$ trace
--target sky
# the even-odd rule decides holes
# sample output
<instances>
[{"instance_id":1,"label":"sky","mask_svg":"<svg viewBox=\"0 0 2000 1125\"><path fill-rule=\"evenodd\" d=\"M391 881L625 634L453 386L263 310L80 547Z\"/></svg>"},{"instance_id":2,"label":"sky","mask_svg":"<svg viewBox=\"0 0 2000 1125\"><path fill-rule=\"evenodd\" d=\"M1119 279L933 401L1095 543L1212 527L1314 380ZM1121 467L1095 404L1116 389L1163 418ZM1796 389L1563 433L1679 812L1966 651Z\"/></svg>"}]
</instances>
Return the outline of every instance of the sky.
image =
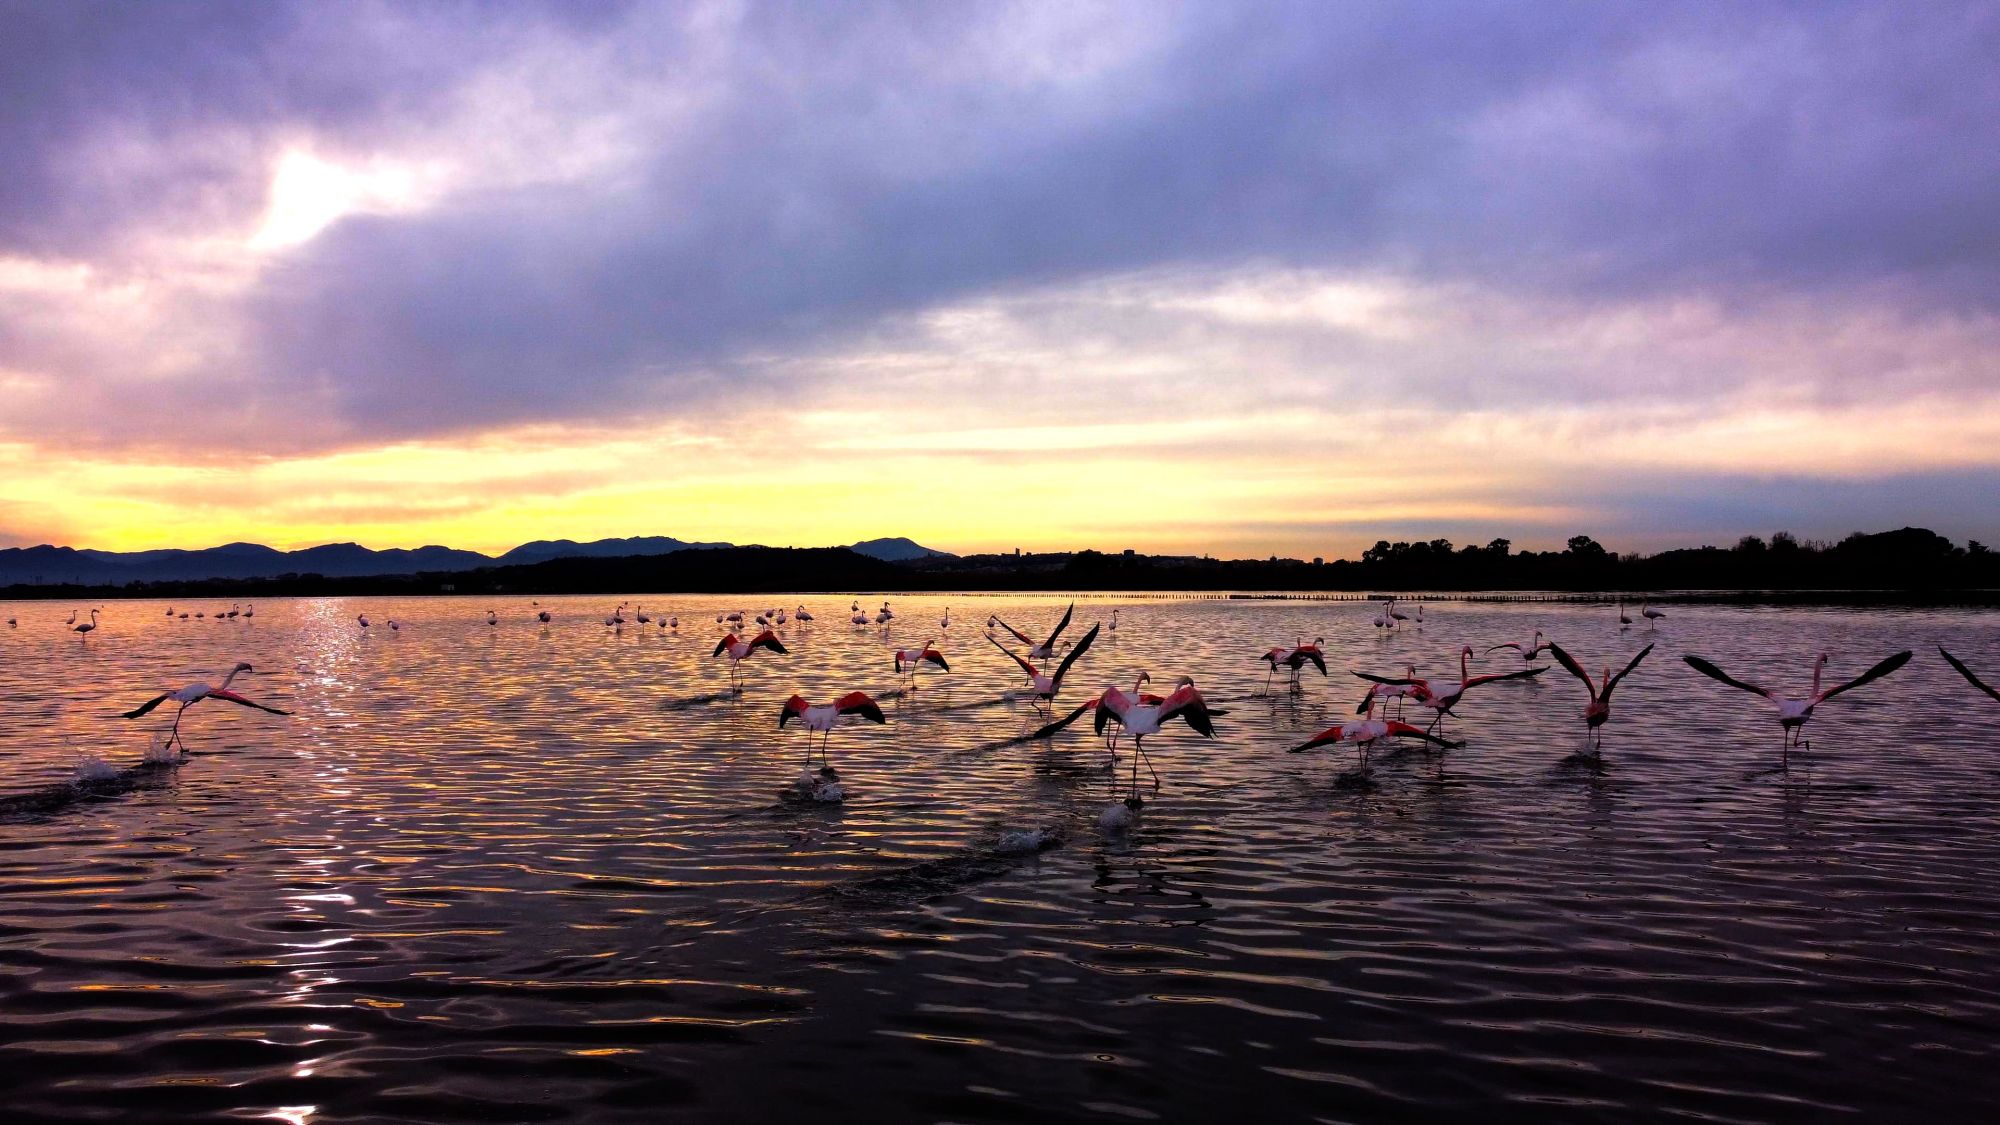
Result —
<instances>
[{"instance_id":1,"label":"sky","mask_svg":"<svg viewBox=\"0 0 2000 1125\"><path fill-rule=\"evenodd\" d=\"M900 534L951 551L1077 549L1350 558L1381 537L1552 546L1583 532L1618 550L1649 550L1789 530L1809 539L1915 524L1992 543L2000 533L2000 6L1989 3L750 3L0 3L0 546L45 542L110 549L331 542L501 550L531 539L645 535L805 546Z\"/></svg>"}]
</instances>

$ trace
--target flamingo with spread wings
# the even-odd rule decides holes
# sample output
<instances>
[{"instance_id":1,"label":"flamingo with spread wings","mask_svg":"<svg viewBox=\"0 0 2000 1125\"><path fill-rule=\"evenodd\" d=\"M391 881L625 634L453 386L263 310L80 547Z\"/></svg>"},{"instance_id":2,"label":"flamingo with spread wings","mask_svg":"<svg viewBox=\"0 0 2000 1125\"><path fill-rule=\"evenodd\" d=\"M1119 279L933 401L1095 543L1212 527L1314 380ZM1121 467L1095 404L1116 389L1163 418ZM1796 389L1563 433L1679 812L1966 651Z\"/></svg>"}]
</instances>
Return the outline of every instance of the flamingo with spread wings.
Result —
<instances>
[{"instance_id":1,"label":"flamingo with spread wings","mask_svg":"<svg viewBox=\"0 0 2000 1125\"><path fill-rule=\"evenodd\" d=\"M1684 662L1702 674L1726 685L1760 696L1773 705L1785 736L1780 762L1788 766L1789 749L1798 744L1810 751L1810 740L1803 740L1802 729L1810 721L1817 706L1836 696L1891 674L1910 661L1914 653L1906 650L1886 658L1855 678L1826 688L1821 687L1822 674L1830 659L1829 653L1820 653L1815 662L1810 694L1802 699L1792 699L1779 696L1767 688L1731 677L1714 664L1699 656L1685 654Z\"/></svg>"},{"instance_id":2,"label":"flamingo with spread wings","mask_svg":"<svg viewBox=\"0 0 2000 1125\"><path fill-rule=\"evenodd\" d=\"M1325 678L1327 671L1321 647L1324 637L1317 637L1310 645L1297 638L1293 646L1274 647L1257 658L1271 666L1262 692L1267 695L1270 681L1278 667L1283 666L1289 669L1289 690L1294 693L1302 692L1303 688L1300 678L1303 667L1308 663L1316 667Z\"/></svg>"},{"instance_id":3,"label":"flamingo with spread wings","mask_svg":"<svg viewBox=\"0 0 2000 1125\"><path fill-rule=\"evenodd\" d=\"M741 664L761 648L786 656L788 651L773 631L766 629L747 642L733 631L725 635L718 643L710 656L728 656L732 690L741 692Z\"/></svg>"},{"instance_id":4,"label":"flamingo with spread wings","mask_svg":"<svg viewBox=\"0 0 2000 1125\"><path fill-rule=\"evenodd\" d=\"M814 704L795 694L786 701L778 715L778 727L782 729L795 719L809 732L805 765L810 766L813 748L812 733L822 735L818 747L822 763L826 763L826 744L832 730L843 716L853 715L878 724L887 724L886 715L871 697L859 690L845 694L831 703Z\"/></svg>"},{"instance_id":5,"label":"flamingo with spread wings","mask_svg":"<svg viewBox=\"0 0 2000 1125\"><path fill-rule=\"evenodd\" d=\"M1159 733L1165 724L1177 718L1182 720L1200 736L1212 739L1215 733L1211 713L1191 677L1181 676L1176 681L1176 689L1158 702L1146 702L1143 697L1135 698L1114 687L1106 690L1100 698L1093 717L1094 730L1101 735L1110 723L1117 722L1132 736L1135 751L1132 776L1132 797L1137 798L1137 767L1143 760L1158 787L1159 779L1143 749L1143 738Z\"/></svg>"},{"instance_id":6,"label":"flamingo with spread wings","mask_svg":"<svg viewBox=\"0 0 2000 1125\"><path fill-rule=\"evenodd\" d=\"M1369 768L1369 756L1375 743L1384 738L1412 738L1447 749L1458 748L1462 743L1449 741L1401 721L1374 718L1372 698L1362 719L1334 725L1298 746L1291 748L1288 753L1300 753L1320 747L1349 743L1356 747L1358 770L1365 771Z\"/></svg>"},{"instance_id":7,"label":"flamingo with spread wings","mask_svg":"<svg viewBox=\"0 0 2000 1125\"><path fill-rule=\"evenodd\" d=\"M927 663L944 672L951 670L944 656L933 646L933 642L927 639L920 646L910 649L893 649L894 665L897 676L908 679L911 691L916 690L916 679L919 668Z\"/></svg>"},{"instance_id":8,"label":"flamingo with spread wings","mask_svg":"<svg viewBox=\"0 0 2000 1125\"><path fill-rule=\"evenodd\" d=\"M1485 651L1489 654L1502 649L1514 649L1526 662L1531 662L1541 653L1550 649L1553 642L1543 640L1544 634L1538 629L1526 645L1514 642L1510 642L1490 647Z\"/></svg>"},{"instance_id":9,"label":"flamingo with spread wings","mask_svg":"<svg viewBox=\"0 0 2000 1125\"><path fill-rule=\"evenodd\" d=\"M1592 736L1592 753L1601 759L1602 728L1610 719L1610 699L1613 691L1650 653L1654 646L1650 644L1640 651L1615 677L1607 664L1604 668L1601 680L1595 682L1579 663L1557 644L1551 642L1548 647L1555 660L1580 680L1590 694L1590 700L1583 713L1587 731Z\"/></svg>"},{"instance_id":10,"label":"flamingo with spread wings","mask_svg":"<svg viewBox=\"0 0 2000 1125\"><path fill-rule=\"evenodd\" d=\"M187 709L205 699L213 698L283 716L290 712L253 701L229 690L230 685L240 675L255 672L250 663L238 663L226 676L219 687L212 687L205 682L195 682L175 691L161 693L133 710L120 714L125 719L138 719L165 703L172 702L179 704L166 746L171 747L178 742L185 752L186 746L179 733L179 726Z\"/></svg>"},{"instance_id":11,"label":"flamingo with spread wings","mask_svg":"<svg viewBox=\"0 0 2000 1125\"><path fill-rule=\"evenodd\" d=\"M990 636L986 639L1015 662L1027 676L1032 690L1033 701L1038 707L1046 703L1051 705L1060 688L1062 681L1070 669L1088 650L1099 634L1099 626L1094 625L1080 641L1066 654L1052 675L1045 675L1033 663L1010 650Z\"/></svg>"},{"instance_id":12,"label":"flamingo with spread wings","mask_svg":"<svg viewBox=\"0 0 2000 1125\"><path fill-rule=\"evenodd\" d=\"M1412 677L1398 678L1383 677L1357 671L1352 674L1373 683L1391 685L1410 685L1422 689L1410 694L1411 699L1438 712L1426 731L1435 732L1471 688L1485 684L1504 680L1532 678L1546 671L1548 666L1520 669L1512 672L1473 676L1469 675L1469 662L1475 655L1470 646L1461 649L1461 677L1459 681L1434 681Z\"/></svg>"},{"instance_id":13,"label":"flamingo with spread wings","mask_svg":"<svg viewBox=\"0 0 2000 1125\"><path fill-rule=\"evenodd\" d=\"M988 626L1004 629L1021 643L1028 646L1026 656L1032 660L1045 660L1054 657L1058 639L1072 621L1074 606L1073 601L1046 641L1037 644L1030 637L1004 622L995 615L989 617Z\"/></svg>"}]
</instances>

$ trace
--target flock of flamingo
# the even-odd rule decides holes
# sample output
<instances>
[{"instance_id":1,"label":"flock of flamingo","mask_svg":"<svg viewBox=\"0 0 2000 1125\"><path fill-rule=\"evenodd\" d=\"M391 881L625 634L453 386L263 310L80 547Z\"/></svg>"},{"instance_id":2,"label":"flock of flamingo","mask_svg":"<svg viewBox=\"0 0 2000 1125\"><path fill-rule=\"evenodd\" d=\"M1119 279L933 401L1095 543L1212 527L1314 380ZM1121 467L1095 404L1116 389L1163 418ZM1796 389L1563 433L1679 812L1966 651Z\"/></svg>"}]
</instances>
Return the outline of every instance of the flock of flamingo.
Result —
<instances>
[{"instance_id":1,"label":"flock of flamingo","mask_svg":"<svg viewBox=\"0 0 2000 1125\"><path fill-rule=\"evenodd\" d=\"M1366 781L1375 745L1386 740L1412 740L1426 749L1462 747L1443 734L1445 721L1475 687L1535 677L1558 665L1580 681L1589 697L1582 713L1589 759L1602 760L1603 728L1610 722L1612 694L1654 651L1650 643L1616 672L1607 664L1595 677L1556 641L1538 630L1526 641L1491 645L1484 656L1509 650L1523 665L1509 670L1474 675L1471 664L1483 657L1471 646L1460 647L1458 675L1452 679L1420 677L1414 664L1403 664L1401 676L1351 669L1367 686L1351 720L1335 724L1289 750L1292 754L1347 745L1357 754L1355 768L1340 775L1346 781ZM1041 641L995 616L988 617L984 638L1017 666L1025 685L1011 697L1025 700L1049 720L1027 738L1050 739L1088 713L1116 771L1118 739L1129 736L1132 750L1129 794L1100 820L1107 830L1125 827L1141 806L1138 769L1144 764L1158 790L1159 779L1144 744L1179 721L1203 738L1215 737L1215 718L1228 712L1209 705L1190 676L1179 676L1165 696L1146 691L1152 677L1141 671L1129 690L1108 686L1057 716L1057 700L1067 679L1108 626L1094 623L1074 644L1062 638L1074 620L1073 603ZM1795 749L1811 749L1803 733L1819 705L1894 673L1913 658L1907 649L1886 657L1851 679L1826 683L1829 654L1817 655L1808 691L1795 696L1731 675L1700 655L1684 655L1685 664L1710 680L1765 699L1782 731L1781 768ZM776 716L779 729L795 723L807 731L806 771L793 785L792 795L814 801L839 801L845 796L826 750L832 731L848 718L884 725L889 719L875 698L852 690L829 702L815 703L794 693ZM724 631L711 655L726 660L731 694L743 692L744 665L759 653L790 654L777 630L790 622L811 625L815 616L803 604L794 608L718 613L714 623ZM200 681L155 696L121 716L136 720L169 703L177 705L164 748L187 753L180 726L189 708L210 698L279 715L290 714L230 690L238 676L257 674L249 663L238 663L216 687ZM1257 656L1268 668L1261 695L1282 668L1289 692L1301 693L1304 668L1328 675L1322 637L1307 642L1302 637ZM950 664L933 637L914 647L891 647L890 660L901 684L914 692L919 671L950 672ZM631 623L678 633L682 622L621 603L602 622L616 631ZM884 640L896 616L887 601L871 613L854 601L848 621L855 627L882 626ZM1382 630L1422 621L1422 607L1407 615L1391 598L1373 622ZM1940 656L1973 687L2000 702L2000 692L1980 679L1966 664L1940 646ZM75 610L63 624L86 638L97 629L102 609L91 609L87 622ZM1408 705L1432 713L1423 727L1403 720ZM254 617L254 607L214 612L216 620ZM1640 612L1650 627L1666 616L1646 603ZM535 602L534 619L547 626L554 613ZM1621 631L1634 623L1621 601L1616 610ZM500 624L498 611L488 610L484 618L488 627ZM948 607L938 625L947 635L952 625ZM167 617L187 620L191 615L168 608ZM362 630L373 626L364 613L355 619ZM1117 630L1119 610L1113 611L1108 629ZM1545 653L1554 665L1534 663Z\"/></svg>"}]
</instances>

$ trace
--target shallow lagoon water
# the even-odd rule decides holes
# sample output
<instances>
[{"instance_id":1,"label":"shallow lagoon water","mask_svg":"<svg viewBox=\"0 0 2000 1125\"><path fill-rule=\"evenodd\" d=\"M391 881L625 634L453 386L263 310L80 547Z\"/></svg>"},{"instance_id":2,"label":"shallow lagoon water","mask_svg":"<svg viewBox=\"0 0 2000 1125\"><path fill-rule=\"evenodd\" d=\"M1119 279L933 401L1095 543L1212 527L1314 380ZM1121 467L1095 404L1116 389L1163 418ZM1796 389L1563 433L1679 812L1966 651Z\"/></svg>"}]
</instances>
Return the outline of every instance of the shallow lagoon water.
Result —
<instances>
[{"instance_id":1,"label":"shallow lagoon water","mask_svg":"<svg viewBox=\"0 0 2000 1125\"><path fill-rule=\"evenodd\" d=\"M2000 1088L2000 711L1936 658L1936 643L2000 675L2000 614L1676 606L1656 630L1619 631L1608 607L1430 603L1425 629L1380 636L1367 603L1081 598L1076 632L1123 609L1064 693L1071 702L1137 672L1194 675L1223 716L1213 743L1177 726L1150 742L1163 783L1129 836L1104 837L1095 822L1118 788L1084 723L1045 744L1020 740L1040 719L1003 698L1018 676L977 628L991 612L1040 635L1064 604L1052 597L894 597L898 646L935 636L954 668L887 706L890 725L843 727L830 740L849 798L836 807L780 800L801 766L804 734L775 728L783 698L897 689L881 631L847 626L848 595L641 598L649 615L679 614L682 633L598 624L616 599L553 599L546 629L520 598L282 600L234 620L166 618L163 603L115 602L88 640L59 627L69 604L9 603L22 625L0 636L0 1081L9 1120L879 1120L1209 1120L1255 1110L1270 1120L1386 1120L1471 1111L1493 1120L1983 1118ZM1469 694L1449 754L1379 753L1372 787L1340 783L1352 754L1284 754L1361 698L1350 668L1454 673L1456 647L1524 639L1539 626L1592 667L1659 645L1617 695L1602 769L1580 765L1582 688L1560 670ZM1779 731L1757 701L1694 675L1682 652L1802 687L1821 648L1846 676L1903 647L1918 658L1895 677L1827 704L1809 729L1814 749L1778 772ZM171 717L112 718L166 687L219 676L239 658L265 671L237 689L296 713L288 720L209 701L189 712L190 761L93 792L70 787L79 752L130 767ZM716 613L803 601L820 620L784 630L791 656L757 655L736 698L713 648ZM1333 677L1261 699L1259 651L1323 634ZM996 854L1003 831L1052 828L1064 843L1036 855Z\"/></svg>"}]
</instances>

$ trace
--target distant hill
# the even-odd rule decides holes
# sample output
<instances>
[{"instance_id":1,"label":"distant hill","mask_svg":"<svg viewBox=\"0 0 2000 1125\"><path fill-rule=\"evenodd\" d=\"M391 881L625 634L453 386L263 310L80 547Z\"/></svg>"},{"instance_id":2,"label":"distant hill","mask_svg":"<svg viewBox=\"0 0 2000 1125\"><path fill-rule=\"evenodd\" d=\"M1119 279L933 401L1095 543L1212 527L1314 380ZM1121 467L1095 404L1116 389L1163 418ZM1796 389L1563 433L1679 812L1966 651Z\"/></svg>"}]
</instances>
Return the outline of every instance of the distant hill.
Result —
<instances>
[{"instance_id":1,"label":"distant hill","mask_svg":"<svg viewBox=\"0 0 2000 1125\"><path fill-rule=\"evenodd\" d=\"M925 547L905 537L875 539L853 544L846 548L858 554L890 562L905 562L921 559L936 558L949 559L959 557L949 553Z\"/></svg>"},{"instance_id":2,"label":"distant hill","mask_svg":"<svg viewBox=\"0 0 2000 1125\"><path fill-rule=\"evenodd\" d=\"M688 550L717 550L735 546L720 542L689 542L664 535L591 541L545 540L525 543L497 557L439 546L374 550L352 543L328 544L289 552L251 543L233 543L207 549L118 552L51 546L0 549L0 586L15 584L113 586L142 582L256 579L315 574L332 578L468 571L497 566L523 566L570 558L616 558L660 556ZM874 540L848 548L858 554L884 562L956 558L900 537Z\"/></svg>"}]
</instances>

